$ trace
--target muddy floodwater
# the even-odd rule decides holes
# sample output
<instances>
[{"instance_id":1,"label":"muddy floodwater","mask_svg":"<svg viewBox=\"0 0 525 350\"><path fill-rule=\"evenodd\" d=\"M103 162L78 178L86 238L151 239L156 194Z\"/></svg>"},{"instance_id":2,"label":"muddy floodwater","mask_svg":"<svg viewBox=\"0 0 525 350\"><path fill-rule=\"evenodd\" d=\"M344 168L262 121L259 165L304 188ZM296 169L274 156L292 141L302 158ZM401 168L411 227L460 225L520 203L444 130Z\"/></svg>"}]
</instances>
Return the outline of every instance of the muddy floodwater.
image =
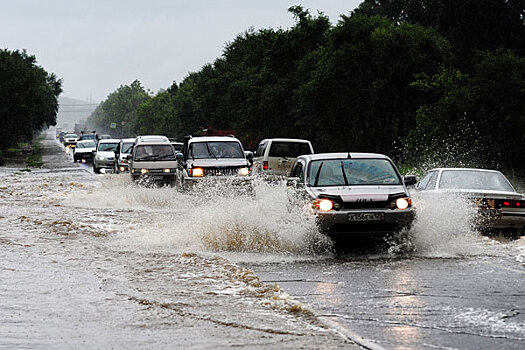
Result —
<instances>
[{"instance_id":1,"label":"muddy floodwater","mask_svg":"<svg viewBox=\"0 0 525 350\"><path fill-rule=\"evenodd\" d=\"M337 255L332 252L330 241L318 232L309 211L288 208L283 184L258 184L255 196L238 196L219 187L211 187L192 193L181 193L172 188L153 188L132 183L127 174L94 174L88 165L73 163L71 155L49 134L44 143L44 168L27 170L14 166L0 168L0 348L5 349L103 349L244 348L255 349L308 348L331 349L525 349L525 239L510 241L489 239L470 231L466 224L472 211L460 201L432 203L418 202L418 221L412 231L380 252Z\"/></svg>"}]
</instances>

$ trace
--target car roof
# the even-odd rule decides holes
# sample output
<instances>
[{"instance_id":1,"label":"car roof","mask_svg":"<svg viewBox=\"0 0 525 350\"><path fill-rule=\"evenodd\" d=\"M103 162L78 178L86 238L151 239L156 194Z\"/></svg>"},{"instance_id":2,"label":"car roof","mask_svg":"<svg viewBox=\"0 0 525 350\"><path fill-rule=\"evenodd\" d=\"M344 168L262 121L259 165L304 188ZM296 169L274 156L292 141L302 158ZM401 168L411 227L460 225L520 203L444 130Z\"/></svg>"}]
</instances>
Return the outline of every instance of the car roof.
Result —
<instances>
[{"instance_id":1,"label":"car roof","mask_svg":"<svg viewBox=\"0 0 525 350\"><path fill-rule=\"evenodd\" d=\"M162 140L143 140L136 142L135 146L148 145L170 145L172 144L168 141Z\"/></svg>"},{"instance_id":2,"label":"car roof","mask_svg":"<svg viewBox=\"0 0 525 350\"><path fill-rule=\"evenodd\" d=\"M120 140L123 142L131 142L131 143L135 142L136 138L124 138Z\"/></svg>"},{"instance_id":3,"label":"car roof","mask_svg":"<svg viewBox=\"0 0 525 350\"><path fill-rule=\"evenodd\" d=\"M196 142L222 142L227 141L240 142L237 138L229 136L198 136L190 139L189 138L189 143Z\"/></svg>"},{"instance_id":4,"label":"car roof","mask_svg":"<svg viewBox=\"0 0 525 350\"><path fill-rule=\"evenodd\" d=\"M84 140L80 140L76 143L91 143L95 144L97 143L93 140L91 139L88 139Z\"/></svg>"},{"instance_id":5,"label":"car roof","mask_svg":"<svg viewBox=\"0 0 525 350\"><path fill-rule=\"evenodd\" d=\"M330 159L352 158L357 159L391 159L387 156L382 154L372 153L366 153L344 152L339 152L335 153L323 153L304 155L299 156L298 158L303 159L307 161Z\"/></svg>"},{"instance_id":6,"label":"car roof","mask_svg":"<svg viewBox=\"0 0 525 350\"><path fill-rule=\"evenodd\" d=\"M501 173L501 172L497 170L478 168L449 168L443 167L441 168L436 168L429 170L429 172L432 171L440 171L440 172L445 170L462 171L471 171L490 172L494 172Z\"/></svg>"},{"instance_id":7,"label":"car roof","mask_svg":"<svg viewBox=\"0 0 525 350\"><path fill-rule=\"evenodd\" d=\"M101 143L119 143L120 141L120 139L103 139L99 141L99 145Z\"/></svg>"},{"instance_id":8,"label":"car roof","mask_svg":"<svg viewBox=\"0 0 525 350\"><path fill-rule=\"evenodd\" d=\"M306 143L310 143L310 141L305 139L284 138L283 138L273 138L269 139L265 139L260 142L264 142L273 141L284 142L289 142Z\"/></svg>"}]
</instances>

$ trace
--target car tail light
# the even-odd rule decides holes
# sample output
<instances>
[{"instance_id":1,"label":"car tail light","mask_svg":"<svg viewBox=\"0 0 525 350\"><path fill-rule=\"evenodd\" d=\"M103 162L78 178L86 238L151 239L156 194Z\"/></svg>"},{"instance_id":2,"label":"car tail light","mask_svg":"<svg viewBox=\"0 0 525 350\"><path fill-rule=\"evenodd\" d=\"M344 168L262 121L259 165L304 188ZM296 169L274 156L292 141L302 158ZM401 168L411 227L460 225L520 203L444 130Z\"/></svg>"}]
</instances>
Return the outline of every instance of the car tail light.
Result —
<instances>
[{"instance_id":1,"label":"car tail light","mask_svg":"<svg viewBox=\"0 0 525 350\"><path fill-rule=\"evenodd\" d=\"M268 170L268 161L263 161L263 170Z\"/></svg>"}]
</instances>

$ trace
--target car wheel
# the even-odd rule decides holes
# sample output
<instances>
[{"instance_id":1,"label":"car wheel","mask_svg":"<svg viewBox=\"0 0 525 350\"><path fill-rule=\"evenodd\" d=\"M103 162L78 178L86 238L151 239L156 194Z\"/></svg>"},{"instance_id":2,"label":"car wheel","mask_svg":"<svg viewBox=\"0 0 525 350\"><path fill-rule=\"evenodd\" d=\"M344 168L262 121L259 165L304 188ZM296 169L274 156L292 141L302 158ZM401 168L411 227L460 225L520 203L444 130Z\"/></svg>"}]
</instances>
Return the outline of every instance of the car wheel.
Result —
<instances>
[{"instance_id":1,"label":"car wheel","mask_svg":"<svg viewBox=\"0 0 525 350\"><path fill-rule=\"evenodd\" d=\"M74 155L73 157L73 161L75 164L78 160Z\"/></svg>"},{"instance_id":2,"label":"car wheel","mask_svg":"<svg viewBox=\"0 0 525 350\"><path fill-rule=\"evenodd\" d=\"M93 170L95 174L100 174L100 169L94 165L93 166Z\"/></svg>"},{"instance_id":3,"label":"car wheel","mask_svg":"<svg viewBox=\"0 0 525 350\"><path fill-rule=\"evenodd\" d=\"M117 163L114 163L114 171L117 175L118 174L120 173L119 168Z\"/></svg>"}]
</instances>

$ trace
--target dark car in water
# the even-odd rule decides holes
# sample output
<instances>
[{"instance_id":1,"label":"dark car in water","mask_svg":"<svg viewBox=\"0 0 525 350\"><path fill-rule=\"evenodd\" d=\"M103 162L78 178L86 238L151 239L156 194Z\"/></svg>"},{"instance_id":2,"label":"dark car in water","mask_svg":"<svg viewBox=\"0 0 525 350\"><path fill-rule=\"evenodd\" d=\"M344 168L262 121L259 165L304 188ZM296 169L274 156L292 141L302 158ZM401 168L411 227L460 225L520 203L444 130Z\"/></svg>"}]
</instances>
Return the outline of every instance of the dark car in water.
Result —
<instances>
[{"instance_id":1,"label":"dark car in water","mask_svg":"<svg viewBox=\"0 0 525 350\"><path fill-rule=\"evenodd\" d=\"M444 195L450 197L455 196L470 200L477 208L478 215L472 221L473 228L487 234L500 233L515 237L525 234L525 195L517 193L510 181L499 171L494 170L471 168L436 168L427 172L426 176L419 182L416 188L423 196L437 198Z\"/></svg>"}]
</instances>

